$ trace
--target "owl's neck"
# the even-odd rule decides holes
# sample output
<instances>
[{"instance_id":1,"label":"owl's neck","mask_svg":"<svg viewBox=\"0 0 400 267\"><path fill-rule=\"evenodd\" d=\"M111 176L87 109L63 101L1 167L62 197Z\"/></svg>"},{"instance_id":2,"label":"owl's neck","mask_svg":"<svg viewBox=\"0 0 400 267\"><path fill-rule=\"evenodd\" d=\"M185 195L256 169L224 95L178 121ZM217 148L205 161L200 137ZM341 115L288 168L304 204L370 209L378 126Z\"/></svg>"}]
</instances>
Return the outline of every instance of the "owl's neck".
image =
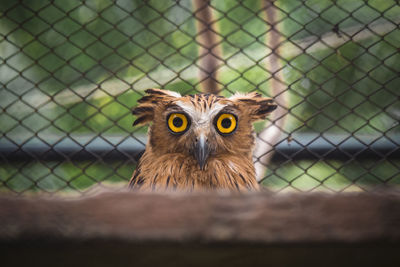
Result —
<instances>
[{"instance_id":1,"label":"owl's neck","mask_svg":"<svg viewBox=\"0 0 400 267\"><path fill-rule=\"evenodd\" d=\"M195 191L204 191L218 189L224 189L232 191L243 191L258 190L259 186L255 178L254 166L252 161L251 156L226 154L214 156L210 156L205 166L204 170L201 170L196 160L192 157L174 153L159 155L147 149L141 159L134 174L133 180L135 180L134 189L135 187L147 190L172 190Z\"/></svg>"}]
</instances>

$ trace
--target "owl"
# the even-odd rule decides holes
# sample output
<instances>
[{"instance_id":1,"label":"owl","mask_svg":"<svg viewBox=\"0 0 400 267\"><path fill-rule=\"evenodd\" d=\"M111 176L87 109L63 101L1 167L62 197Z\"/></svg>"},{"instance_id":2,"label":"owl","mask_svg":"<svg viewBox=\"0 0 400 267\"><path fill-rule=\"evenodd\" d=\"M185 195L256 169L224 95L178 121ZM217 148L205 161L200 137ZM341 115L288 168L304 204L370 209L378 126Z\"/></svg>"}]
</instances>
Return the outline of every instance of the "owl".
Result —
<instances>
[{"instance_id":1,"label":"owl","mask_svg":"<svg viewBox=\"0 0 400 267\"><path fill-rule=\"evenodd\" d=\"M256 191L260 189L255 177L255 171L252 159L252 154L255 141L253 122L263 119L277 107L271 98L262 97L259 93L236 94L228 98L210 94L182 95L172 91L157 89L148 89L145 96L138 101L139 105L132 111L136 118L134 125L150 124L147 143L144 153L141 157L130 181L129 187L136 190L155 191L171 190L188 191L207 191L217 189L242 192L249 191Z\"/></svg>"}]
</instances>

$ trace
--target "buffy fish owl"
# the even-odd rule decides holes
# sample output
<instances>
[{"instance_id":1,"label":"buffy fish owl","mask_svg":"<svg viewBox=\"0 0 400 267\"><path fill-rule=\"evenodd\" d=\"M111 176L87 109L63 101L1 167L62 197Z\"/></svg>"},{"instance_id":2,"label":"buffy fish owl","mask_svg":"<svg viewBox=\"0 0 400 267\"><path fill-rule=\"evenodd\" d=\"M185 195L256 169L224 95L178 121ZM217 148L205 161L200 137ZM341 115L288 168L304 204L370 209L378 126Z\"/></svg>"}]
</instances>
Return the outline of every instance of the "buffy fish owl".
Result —
<instances>
[{"instance_id":1,"label":"buffy fish owl","mask_svg":"<svg viewBox=\"0 0 400 267\"><path fill-rule=\"evenodd\" d=\"M138 101L139 105L132 111L136 118L134 125L150 123L148 142L144 153L140 159L131 179L129 186L135 190L154 191L168 190L191 191L205 191L217 189L242 192L260 190L255 177L255 171L252 159L252 154L255 141L253 122L263 119L277 107L271 98L262 97L259 93L236 94L228 98L209 94L181 95L175 92L157 89L148 89L145 96Z\"/></svg>"}]
</instances>

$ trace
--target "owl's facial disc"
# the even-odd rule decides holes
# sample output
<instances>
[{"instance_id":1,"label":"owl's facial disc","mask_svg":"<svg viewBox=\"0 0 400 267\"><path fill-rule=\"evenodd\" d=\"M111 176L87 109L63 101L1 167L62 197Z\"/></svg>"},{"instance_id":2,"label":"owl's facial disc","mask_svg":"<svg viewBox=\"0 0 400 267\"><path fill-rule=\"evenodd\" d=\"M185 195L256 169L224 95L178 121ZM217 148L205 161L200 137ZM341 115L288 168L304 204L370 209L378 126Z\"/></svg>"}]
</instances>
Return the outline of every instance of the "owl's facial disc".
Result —
<instances>
[{"instance_id":1,"label":"owl's facial disc","mask_svg":"<svg viewBox=\"0 0 400 267\"><path fill-rule=\"evenodd\" d=\"M202 133L200 136L196 138L196 142L194 146L194 156L197 161L199 165L201 170L204 170L205 165L207 160L210 153L210 150L207 139L206 138Z\"/></svg>"}]
</instances>

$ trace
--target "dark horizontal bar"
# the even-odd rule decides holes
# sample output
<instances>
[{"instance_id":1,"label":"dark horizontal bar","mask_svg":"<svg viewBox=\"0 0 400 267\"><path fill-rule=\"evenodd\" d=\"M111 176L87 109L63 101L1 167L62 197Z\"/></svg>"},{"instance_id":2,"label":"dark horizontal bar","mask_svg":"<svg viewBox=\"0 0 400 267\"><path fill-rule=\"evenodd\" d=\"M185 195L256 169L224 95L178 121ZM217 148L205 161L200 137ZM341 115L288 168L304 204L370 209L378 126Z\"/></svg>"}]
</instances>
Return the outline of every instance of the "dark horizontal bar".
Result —
<instances>
[{"instance_id":1,"label":"dark horizontal bar","mask_svg":"<svg viewBox=\"0 0 400 267\"><path fill-rule=\"evenodd\" d=\"M21 145L9 141L4 138L0 138L0 157L11 161L26 160L33 160L38 159L46 161L75 160L94 160L100 158L104 160L129 160L136 161L141 155L145 148L146 138L144 135L137 137L127 136L129 137L122 137L106 135L94 136L81 135L83 136L65 137L50 136L47 138L33 138L28 142Z\"/></svg>"},{"instance_id":2,"label":"dark horizontal bar","mask_svg":"<svg viewBox=\"0 0 400 267\"><path fill-rule=\"evenodd\" d=\"M136 161L141 155L145 147L146 140L146 136L142 135L138 137L128 136L129 137L108 136L103 135L99 136L89 136L67 137L62 138L61 141L49 142L52 140L57 140L61 138L52 136L44 139L34 138L20 145L12 142L5 137L0 138L0 156L2 160L35 160L37 159L46 161L73 160L91 160L100 158L103 160L129 160ZM374 136L364 136L360 139L353 136L309 134L304 133L302 134L293 135L289 142L288 137L283 137L281 142L275 146L275 152L272 160L275 161L310 159L319 159L317 158L348 160L352 158L363 159L379 159L384 157L393 158L400 158L400 137L394 137L391 138L383 136L378 137Z\"/></svg>"},{"instance_id":3,"label":"dark horizontal bar","mask_svg":"<svg viewBox=\"0 0 400 267\"><path fill-rule=\"evenodd\" d=\"M274 155L272 159L274 161L281 161L289 159L295 160L308 159L316 159L320 158L329 159L347 160L352 159L382 159L383 157L392 158L400 158L400 137L372 136L351 136L327 134L321 135L316 133L314 134L309 134L300 134L292 136L292 141L287 141L287 139L276 146Z\"/></svg>"}]
</instances>

